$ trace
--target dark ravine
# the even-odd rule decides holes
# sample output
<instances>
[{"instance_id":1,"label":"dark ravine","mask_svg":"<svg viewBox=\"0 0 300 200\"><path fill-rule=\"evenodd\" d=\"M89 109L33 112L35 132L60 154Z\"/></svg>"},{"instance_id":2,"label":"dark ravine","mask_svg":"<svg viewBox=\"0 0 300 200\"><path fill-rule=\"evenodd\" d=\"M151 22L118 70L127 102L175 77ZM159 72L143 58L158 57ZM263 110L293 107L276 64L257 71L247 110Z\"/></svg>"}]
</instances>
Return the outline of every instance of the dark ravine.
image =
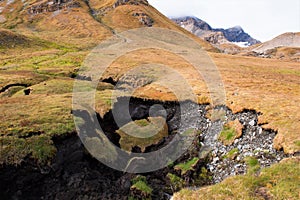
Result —
<instances>
[{"instance_id":1,"label":"dark ravine","mask_svg":"<svg viewBox=\"0 0 300 200\"><path fill-rule=\"evenodd\" d=\"M24 88L31 86L29 84L17 83L11 83L13 84L9 84L5 86L0 89L0 93L2 93L9 89L9 88L14 87L21 86L22 87L26 87Z\"/></svg>"},{"instance_id":2,"label":"dark ravine","mask_svg":"<svg viewBox=\"0 0 300 200\"><path fill-rule=\"evenodd\" d=\"M175 133L184 131L191 128L199 130L203 133L196 137L194 145L190 147L188 151L168 167L151 173L143 174L146 178L149 186L153 189L152 195L152 199L169 199L172 194L183 187L199 187L216 183L231 175L243 174L247 172L247 167L244 161L245 156L253 156L258 160L262 167L267 167L275 163L288 156L272 148L272 143L276 133L271 130L264 130L257 123L258 112L251 110L245 110L239 113L234 114L231 110L224 106L217 108L224 110L226 114L224 120L233 120L238 119L243 126L243 135L230 146L225 146L219 142L213 143L214 149L207 157L198 161L192 170L185 174L180 173L174 166L180 163L183 163L199 156L199 152L204 141L207 131L217 123L224 123L219 120L213 122L206 117L207 113L208 105L199 105L189 102L164 102L145 100L135 98L130 100L129 108L132 119L142 119L147 117L151 106L157 104L162 105L166 111L166 117L169 129L170 136L164 139L156 146L151 146L146 149L147 153L153 151L168 143L172 138ZM53 138L54 142L57 148L57 153L50 166L39 166L32 160L26 158L20 166L2 166L0 173L0 192L2 194L2 199L127 199L132 194L130 190L131 184L131 180L138 175L120 172L112 169L104 165L92 157L85 149L77 134L74 133L64 138ZM113 121L112 113L110 110L103 118L99 118L100 123L108 137L117 145L119 138L114 131L117 129L116 125ZM167 176L170 172L183 180L183 184L178 187L172 187L172 184ZM224 155L234 148L239 149L239 154L233 159L224 159ZM197 120L197 124L190 127L188 121L192 118L195 110L201 117ZM129 100L125 98L120 98L114 106L115 109L122 109L123 100ZM189 105L183 110L180 116L180 105ZM128 123L129 119L124 119L124 124Z\"/></svg>"}]
</instances>

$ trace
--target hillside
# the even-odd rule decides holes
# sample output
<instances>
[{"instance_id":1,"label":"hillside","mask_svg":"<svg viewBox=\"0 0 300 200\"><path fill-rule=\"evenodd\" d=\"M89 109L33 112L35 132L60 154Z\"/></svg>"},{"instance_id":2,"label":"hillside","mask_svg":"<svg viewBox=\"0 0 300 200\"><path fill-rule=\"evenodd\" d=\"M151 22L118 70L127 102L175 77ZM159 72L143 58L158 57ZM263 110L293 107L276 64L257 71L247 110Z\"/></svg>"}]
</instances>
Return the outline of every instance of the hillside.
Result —
<instances>
[{"instance_id":1,"label":"hillside","mask_svg":"<svg viewBox=\"0 0 300 200\"><path fill-rule=\"evenodd\" d=\"M281 35L280 35L269 41L263 43L252 49L256 52L259 53L263 53L269 50L274 49L280 47L288 47L295 48L300 47L300 33L285 33Z\"/></svg>"},{"instance_id":2,"label":"hillside","mask_svg":"<svg viewBox=\"0 0 300 200\"><path fill-rule=\"evenodd\" d=\"M299 98L300 94L299 63L294 60L283 60L222 54L214 46L179 26L160 13L145 0L2 0L0 4L0 190L3 199L168 199L176 192L182 191L174 196L180 199L198 198L198 193L205 194L202 198L244 198L252 199L272 196L276 199L281 199L281 191L290 199L297 199L300 143L300 117ZM189 147L176 146L171 151L169 159L164 168L151 172L134 174L140 162L144 168L161 166L158 160L164 156L159 153L149 159L154 162L144 164L140 153L150 153L166 147L176 138L191 143ZM94 106L91 111L83 107L76 107L74 83L80 83L84 92L89 92L96 76ZM217 105L213 98L219 95L208 89L220 76L221 80L217 86L224 86L226 97L225 105ZM229 35L233 30L221 30L209 39L224 40L223 48L231 48L235 52L237 47L227 43ZM206 137L212 131L222 133L211 152L201 151L210 141ZM198 72L187 58L194 48L201 59L202 75ZM121 55L125 51L121 45L111 51L109 44L115 40L138 47ZM149 138L135 137L125 134L124 130L130 130L139 135L149 134L154 129L159 129L158 134ZM124 155L134 157L125 161L116 156L117 146L127 150ZM148 35L154 32L161 45L171 48L146 48L156 41ZM110 50L99 56L101 62L92 56L100 50L95 46L104 41L101 47ZM103 129L105 137L99 138L99 128L88 126L90 121L99 123ZM98 161L99 157L119 165L112 169ZM136 32L127 30L142 30L135 40L128 40L124 37ZM101 77L97 73L104 62L110 64ZM207 31L213 29L207 24L198 20L198 26ZM277 52L284 52L288 58L291 48L279 47ZM173 160L171 154L179 150L185 150L182 155ZM81 126L86 128L87 137L79 139ZM241 195L232 191L237 185L245 193ZM185 189L191 187L202 187L198 192ZM105 141L116 145L110 149L105 146ZM195 93L195 100L190 101L189 92ZM215 73L212 80L208 80L210 73ZM217 71L207 67L217 65ZM83 93L83 100L90 98ZM115 102L112 97L120 94ZM85 73L89 68L94 69L89 73ZM294 52L298 51L297 47L292 47ZM123 106L129 110L129 117ZM165 35L167 29L171 35ZM115 121L120 118L120 125Z\"/></svg>"},{"instance_id":3,"label":"hillside","mask_svg":"<svg viewBox=\"0 0 300 200\"><path fill-rule=\"evenodd\" d=\"M243 55L249 55L268 58L274 58L283 60L287 60L300 61L300 33L285 33L281 35L280 35L269 41L263 43L259 45L250 48L245 52L241 54Z\"/></svg>"}]
</instances>

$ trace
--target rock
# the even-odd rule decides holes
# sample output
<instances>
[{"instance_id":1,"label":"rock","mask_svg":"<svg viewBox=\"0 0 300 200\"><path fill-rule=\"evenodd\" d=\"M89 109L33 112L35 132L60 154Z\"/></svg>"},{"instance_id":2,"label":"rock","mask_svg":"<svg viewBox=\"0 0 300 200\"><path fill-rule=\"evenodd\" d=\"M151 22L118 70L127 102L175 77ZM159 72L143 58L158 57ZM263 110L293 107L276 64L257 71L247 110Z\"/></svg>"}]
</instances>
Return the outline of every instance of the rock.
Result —
<instances>
[{"instance_id":1,"label":"rock","mask_svg":"<svg viewBox=\"0 0 300 200\"><path fill-rule=\"evenodd\" d=\"M63 10L69 8L71 8L80 7L80 3L76 1L72 0L49 0L47 1L43 1L40 3L32 5L34 6L29 7L27 11L28 11L29 14L38 14L48 12L54 12L59 10Z\"/></svg>"},{"instance_id":2,"label":"rock","mask_svg":"<svg viewBox=\"0 0 300 200\"><path fill-rule=\"evenodd\" d=\"M215 157L212 162L215 163L216 163L220 160L219 157Z\"/></svg>"},{"instance_id":3,"label":"rock","mask_svg":"<svg viewBox=\"0 0 300 200\"><path fill-rule=\"evenodd\" d=\"M254 119L250 121L249 124L250 126L254 126L256 123Z\"/></svg>"}]
</instances>

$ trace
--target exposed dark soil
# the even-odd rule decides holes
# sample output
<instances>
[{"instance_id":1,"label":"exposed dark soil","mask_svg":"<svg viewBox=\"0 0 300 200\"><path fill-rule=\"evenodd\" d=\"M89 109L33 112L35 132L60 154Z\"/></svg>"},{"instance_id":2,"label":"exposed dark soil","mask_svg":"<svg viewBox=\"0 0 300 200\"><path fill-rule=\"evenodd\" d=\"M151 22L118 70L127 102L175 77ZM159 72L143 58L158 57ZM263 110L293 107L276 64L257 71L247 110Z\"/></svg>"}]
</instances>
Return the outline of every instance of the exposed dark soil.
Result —
<instances>
[{"instance_id":1,"label":"exposed dark soil","mask_svg":"<svg viewBox=\"0 0 300 200\"><path fill-rule=\"evenodd\" d=\"M24 87L28 87L31 85L19 83L12 83L14 84L10 84L5 86L0 89L0 93L4 92L10 88L13 87L20 86Z\"/></svg>"},{"instance_id":2,"label":"exposed dark soil","mask_svg":"<svg viewBox=\"0 0 300 200\"><path fill-rule=\"evenodd\" d=\"M243 158L250 156L256 158L262 167L267 167L287 156L273 149L272 144L276 132L269 130L263 130L257 123L258 112L251 110L246 110L240 113L234 114L226 107L217 108L225 111L225 121L238 119L243 126L243 135L228 147L219 142L207 138L208 131L218 131L223 122L219 120L212 121L206 117L208 105L199 105L189 102L171 102L145 101L141 99L131 99L129 104L130 118L122 118L122 124L126 124L133 119L144 119L148 117L151 106L158 104L164 106L165 112L159 109L155 111L154 115L166 117L170 136L162 140L159 144L148 147L147 152L155 151L168 143L177 134L191 128L201 131L203 133L196 137L192 147L176 161L166 168L142 175L147 178L148 185L153 189L152 199L169 199L173 193L183 187L193 186L198 187L219 182L228 176L247 173L247 166ZM78 135L74 133L67 137L53 139L58 151L51 164L47 166L38 166L34 161L27 159L19 166L2 166L0 173L0 187L1 199L127 199L130 194L131 180L138 175L125 173L111 169L93 158L85 149ZM108 137L118 147L120 138L114 131L119 128L113 120L112 110L102 118L98 117L101 126ZM213 148L207 156L200 159L191 171L185 174L180 173L174 166L200 156L202 146L207 146ZM174 174L183 180L184 184L175 189L167 177L168 173ZM127 98L120 98L114 106L116 113L122 113L124 102ZM233 149L238 149L238 155L232 159L225 159L224 156Z\"/></svg>"}]
</instances>

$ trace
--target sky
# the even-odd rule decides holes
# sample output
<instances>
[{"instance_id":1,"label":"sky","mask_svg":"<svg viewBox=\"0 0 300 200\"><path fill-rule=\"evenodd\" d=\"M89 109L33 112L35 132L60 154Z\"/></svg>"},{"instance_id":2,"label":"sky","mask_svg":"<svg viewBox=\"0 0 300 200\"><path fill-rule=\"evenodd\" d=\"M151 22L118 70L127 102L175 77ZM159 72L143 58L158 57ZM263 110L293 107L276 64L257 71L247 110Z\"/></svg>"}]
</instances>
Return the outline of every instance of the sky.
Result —
<instances>
[{"instance_id":1,"label":"sky","mask_svg":"<svg viewBox=\"0 0 300 200\"><path fill-rule=\"evenodd\" d=\"M205 21L214 28L230 28L239 25L249 34L254 38L263 42L271 39L285 32L300 32L300 0L148 0L149 3L165 15L169 17L195 16Z\"/></svg>"}]
</instances>

